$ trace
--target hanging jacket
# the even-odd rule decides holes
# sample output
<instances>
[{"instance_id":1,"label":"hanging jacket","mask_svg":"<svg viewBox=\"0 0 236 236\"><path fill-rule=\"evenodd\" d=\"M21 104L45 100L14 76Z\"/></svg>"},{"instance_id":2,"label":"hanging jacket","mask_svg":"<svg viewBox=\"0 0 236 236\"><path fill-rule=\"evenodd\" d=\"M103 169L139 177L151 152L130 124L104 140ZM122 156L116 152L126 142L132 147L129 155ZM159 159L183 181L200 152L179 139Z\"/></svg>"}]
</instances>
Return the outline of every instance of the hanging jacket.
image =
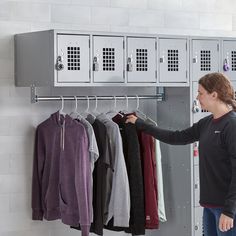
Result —
<instances>
[{"instance_id":1,"label":"hanging jacket","mask_svg":"<svg viewBox=\"0 0 236 236\"><path fill-rule=\"evenodd\" d=\"M91 187L91 171L88 153L88 141L85 128L80 124L67 115L65 117L56 112L49 118L38 126L36 132L34 160L32 187L32 220L43 220L41 219L52 220L61 219L63 223L70 225L76 225L80 224L82 229L82 235L87 236L89 233L89 229L91 221L89 210L90 208L87 196Z\"/></svg>"},{"instance_id":2,"label":"hanging jacket","mask_svg":"<svg viewBox=\"0 0 236 236\"><path fill-rule=\"evenodd\" d=\"M148 229L157 229L159 226L158 212L157 191L156 167L156 163L154 153L155 155L155 150L154 141L153 137L140 131L139 130L138 134L140 146L140 150L142 166L143 171L144 183L145 206L145 228Z\"/></svg>"},{"instance_id":3,"label":"hanging jacket","mask_svg":"<svg viewBox=\"0 0 236 236\"><path fill-rule=\"evenodd\" d=\"M124 230L135 235L145 235L145 221L144 200L144 196L143 181L141 164L139 143L136 129L135 125L129 123L127 124L125 123L126 117L122 117L117 114L113 119L114 123L115 122L119 125L123 143L123 148L126 165L128 176L130 189L131 207L129 229Z\"/></svg>"}]
</instances>

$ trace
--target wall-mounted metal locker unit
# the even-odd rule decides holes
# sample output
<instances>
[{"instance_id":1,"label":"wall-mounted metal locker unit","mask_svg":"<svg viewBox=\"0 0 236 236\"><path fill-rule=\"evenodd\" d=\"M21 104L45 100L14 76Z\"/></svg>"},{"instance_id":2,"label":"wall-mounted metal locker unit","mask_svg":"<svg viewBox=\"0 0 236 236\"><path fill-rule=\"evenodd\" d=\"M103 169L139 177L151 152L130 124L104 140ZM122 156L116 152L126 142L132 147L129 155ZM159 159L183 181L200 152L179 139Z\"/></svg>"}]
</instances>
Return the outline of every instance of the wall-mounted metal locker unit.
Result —
<instances>
[{"instance_id":1,"label":"wall-mounted metal locker unit","mask_svg":"<svg viewBox=\"0 0 236 236\"><path fill-rule=\"evenodd\" d=\"M161 38L160 36L159 41L159 49L158 47L159 53L159 83L163 85L164 86L172 85L173 87L174 83L177 86L181 85L185 86L189 84L189 50L189 46L189 41L185 38Z\"/></svg>"},{"instance_id":2,"label":"wall-mounted metal locker unit","mask_svg":"<svg viewBox=\"0 0 236 236\"><path fill-rule=\"evenodd\" d=\"M156 38L143 38L131 37L127 37L127 53L126 62L127 68L126 66L127 74L127 81L133 83L153 83L157 82L157 68L156 59L157 45Z\"/></svg>"},{"instance_id":3,"label":"wall-mounted metal locker unit","mask_svg":"<svg viewBox=\"0 0 236 236\"><path fill-rule=\"evenodd\" d=\"M236 39L232 40L223 40L222 43L222 51L221 66L220 70L228 76L232 81L236 81Z\"/></svg>"},{"instance_id":4,"label":"wall-mounted metal locker unit","mask_svg":"<svg viewBox=\"0 0 236 236\"><path fill-rule=\"evenodd\" d=\"M125 78L124 59L124 37L120 36L93 36L93 82L97 83L98 82L114 83L117 82L124 82Z\"/></svg>"},{"instance_id":5,"label":"wall-mounted metal locker unit","mask_svg":"<svg viewBox=\"0 0 236 236\"><path fill-rule=\"evenodd\" d=\"M192 42L191 48L191 52L190 59L191 57L192 76L192 80L194 81L198 81L200 77L201 77L205 74L213 72L218 72L219 70L219 60L220 56L219 51L219 40L209 39L192 39L191 44Z\"/></svg>"}]
</instances>

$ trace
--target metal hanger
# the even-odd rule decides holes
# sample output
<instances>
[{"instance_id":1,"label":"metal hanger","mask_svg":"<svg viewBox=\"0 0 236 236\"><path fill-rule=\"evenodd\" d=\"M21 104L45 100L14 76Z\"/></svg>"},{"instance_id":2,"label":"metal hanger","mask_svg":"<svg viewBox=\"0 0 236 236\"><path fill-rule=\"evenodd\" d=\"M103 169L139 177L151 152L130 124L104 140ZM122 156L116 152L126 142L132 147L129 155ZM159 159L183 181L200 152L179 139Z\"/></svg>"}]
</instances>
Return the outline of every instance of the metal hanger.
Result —
<instances>
[{"instance_id":1,"label":"metal hanger","mask_svg":"<svg viewBox=\"0 0 236 236\"><path fill-rule=\"evenodd\" d=\"M65 115L67 114L63 111L64 107L64 100L63 96L60 96L61 100L61 107L59 111L59 121L60 119L60 115L66 116Z\"/></svg>"},{"instance_id":2,"label":"metal hanger","mask_svg":"<svg viewBox=\"0 0 236 236\"><path fill-rule=\"evenodd\" d=\"M78 111L78 101L77 96L74 96L75 100L75 106L74 110L70 113L70 115L73 119L77 119L81 120L82 118L82 117Z\"/></svg>"}]
</instances>

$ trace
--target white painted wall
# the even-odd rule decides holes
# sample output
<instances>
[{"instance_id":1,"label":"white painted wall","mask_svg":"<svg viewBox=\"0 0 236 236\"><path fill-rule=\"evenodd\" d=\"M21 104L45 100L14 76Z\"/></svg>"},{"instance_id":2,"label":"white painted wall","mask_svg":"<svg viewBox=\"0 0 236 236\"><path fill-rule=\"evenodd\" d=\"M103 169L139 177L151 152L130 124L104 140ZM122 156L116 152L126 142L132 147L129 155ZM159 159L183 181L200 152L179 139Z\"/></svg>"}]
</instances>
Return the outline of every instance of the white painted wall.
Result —
<instances>
[{"instance_id":1,"label":"white painted wall","mask_svg":"<svg viewBox=\"0 0 236 236\"><path fill-rule=\"evenodd\" d=\"M121 32L156 33L208 36L236 36L236 0L230 0L104 0L0 0L0 7L0 236L76 236L81 234L77 231L72 230L58 222L31 222L30 198L34 132L36 126L60 107L59 103L30 104L30 93L28 88L15 88L14 83L14 50L13 35L18 33L32 31L51 29L62 29L91 30ZM104 93L100 87L99 91L95 89L82 90L83 94L89 94ZM42 89L40 94L51 95L50 89ZM104 235L125 235L122 233L112 233L107 231ZM142 89L136 93L143 93Z\"/></svg>"}]
</instances>

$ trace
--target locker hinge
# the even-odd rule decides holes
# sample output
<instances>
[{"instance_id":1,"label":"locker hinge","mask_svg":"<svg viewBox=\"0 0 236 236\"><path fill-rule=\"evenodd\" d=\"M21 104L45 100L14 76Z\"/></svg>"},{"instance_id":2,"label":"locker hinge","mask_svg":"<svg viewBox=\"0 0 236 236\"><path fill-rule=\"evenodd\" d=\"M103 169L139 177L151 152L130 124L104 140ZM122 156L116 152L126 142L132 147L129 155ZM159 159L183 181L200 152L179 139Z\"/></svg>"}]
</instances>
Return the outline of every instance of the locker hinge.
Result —
<instances>
[{"instance_id":1,"label":"locker hinge","mask_svg":"<svg viewBox=\"0 0 236 236\"><path fill-rule=\"evenodd\" d=\"M123 39L123 49L125 49L125 41Z\"/></svg>"},{"instance_id":2,"label":"locker hinge","mask_svg":"<svg viewBox=\"0 0 236 236\"><path fill-rule=\"evenodd\" d=\"M188 78L188 71L186 69L186 78Z\"/></svg>"},{"instance_id":3,"label":"locker hinge","mask_svg":"<svg viewBox=\"0 0 236 236\"><path fill-rule=\"evenodd\" d=\"M91 70L89 70L89 78L91 78Z\"/></svg>"},{"instance_id":4,"label":"locker hinge","mask_svg":"<svg viewBox=\"0 0 236 236\"><path fill-rule=\"evenodd\" d=\"M89 40L89 49L90 47L90 38Z\"/></svg>"},{"instance_id":5,"label":"locker hinge","mask_svg":"<svg viewBox=\"0 0 236 236\"><path fill-rule=\"evenodd\" d=\"M219 44L217 44L217 51L219 51Z\"/></svg>"},{"instance_id":6,"label":"locker hinge","mask_svg":"<svg viewBox=\"0 0 236 236\"><path fill-rule=\"evenodd\" d=\"M187 41L186 43L186 52L187 50Z\"/></svg>"},{"instance_id":7,"label":"locker hinge","mask_svg":"<svg viewBox=\"0 0 236 236\"><path fill-rule=\"evenodd\" d=\"M155 41L155 50L157 50L157 41Z\"/></svg>"},{"instance_id":8,"label":"locker hinge","mask_svg":"<svg viewBox=\"0 0 236 236\"><path fill-rule=\"evenodd\" d=\"M155 78L157 78L157 70L155 70Z\"/></svg>"},{"instance_id":9,"label":"locker hinge","mask_svg":"<svg viewBox=\"0 0 236 236\"><path fill-rule=\"evenodd\" d=\"M123 70L123 78L125 78L125 70Z\"/></svg>"}]
</instances>

